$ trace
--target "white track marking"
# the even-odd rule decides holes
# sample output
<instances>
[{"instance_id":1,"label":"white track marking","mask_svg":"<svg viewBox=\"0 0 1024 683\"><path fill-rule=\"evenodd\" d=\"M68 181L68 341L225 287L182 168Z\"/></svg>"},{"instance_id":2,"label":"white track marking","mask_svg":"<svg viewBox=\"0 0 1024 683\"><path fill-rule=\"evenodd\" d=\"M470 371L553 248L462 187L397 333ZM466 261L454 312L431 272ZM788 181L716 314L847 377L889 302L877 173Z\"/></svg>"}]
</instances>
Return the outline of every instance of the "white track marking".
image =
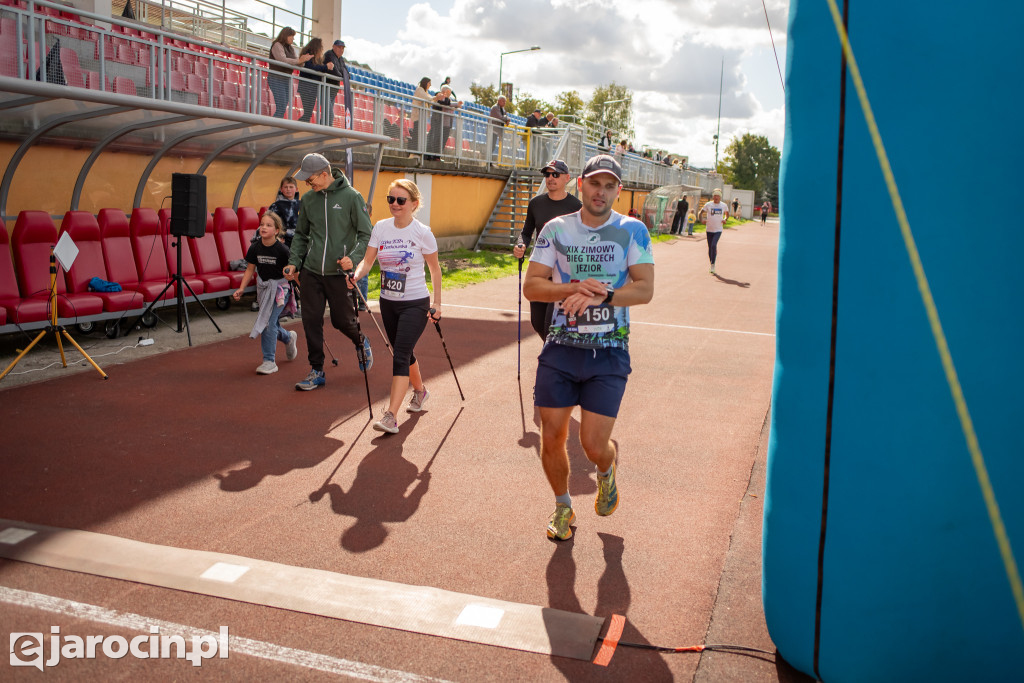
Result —
<instances>
[{"instance_id":1,"label":"white track marking","mask_svg":"<svg viewBox=\"0 0 1024 683\"><path fill-rule=\"evenodd\" d=\"M0 587L0 602L74 618L86 620L148 634L151 626L158 626L162 635L179 635L187 639L204 636L218 637L218 633L131 613L121 612L97 606L27 591L4 587ZM383 683L413 683L443 681L438 679L291 648L256 640L230 635L230 652L339 675L343 675L362 680Z\"/></svg>"}]
</instances>

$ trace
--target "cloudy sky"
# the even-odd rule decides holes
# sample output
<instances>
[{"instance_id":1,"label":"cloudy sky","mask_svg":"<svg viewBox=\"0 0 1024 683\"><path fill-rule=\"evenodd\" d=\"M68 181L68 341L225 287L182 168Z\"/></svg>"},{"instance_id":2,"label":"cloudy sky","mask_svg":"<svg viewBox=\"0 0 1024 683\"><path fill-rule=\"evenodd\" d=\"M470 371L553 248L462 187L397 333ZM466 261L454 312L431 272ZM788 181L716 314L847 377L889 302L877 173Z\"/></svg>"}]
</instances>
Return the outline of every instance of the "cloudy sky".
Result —
<instances>
[{"instance_id":1,"label":"cloudy sky","mask_svg":"<svg viewBox=\"0 0 1024 683\"><path fill-rule=\"evenodd\" d=\"M765 18L765 5L784 74L788 0L741 0L435 0L431 2L342 0L343 37L347 44L346 56L389 76L411 82L430 75L436 87L449 74L459 97L470 98L469 83L497 84L500 53L540 45L542 50L504 56L503 77L517 88L549 101L559 92L576 89L588 100L595 87L615 81L634 92L635 145L647 144L690 156L691 165L710 166L714 163L714 135L718 116L720 76L724 59L720 157L730 138L748 132L765 135L775 147L782 149L784 126L784 96Z\"/></svg>"}]
</instances>

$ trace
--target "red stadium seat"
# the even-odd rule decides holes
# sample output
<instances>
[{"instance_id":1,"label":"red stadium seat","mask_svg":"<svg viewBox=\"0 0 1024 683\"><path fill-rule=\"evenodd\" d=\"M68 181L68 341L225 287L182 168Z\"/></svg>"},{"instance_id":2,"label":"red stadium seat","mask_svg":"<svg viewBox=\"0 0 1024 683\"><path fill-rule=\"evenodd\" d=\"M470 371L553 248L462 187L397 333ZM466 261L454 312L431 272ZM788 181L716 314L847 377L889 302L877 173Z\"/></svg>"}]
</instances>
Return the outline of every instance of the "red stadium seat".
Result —
<instances>
[{"instance_id":1,"label":"red stadium seat","mask_svg":"<svg viewBox=\"0 0 1024 683\"><path fill-rule=\"evenodd\" d=\"M243 253L247 253L249 247L254 239L259 227L260 217L255 209L248 207L239 207L237 211L240 239L240 243Z\"/></svg>"},{"instance_id":2,"label":"red stadium seat","mask_svg":"<svg viewBox=\"0 0 1024 683\"><path fill-rule=\"evenodd\" d=\"M170 276L177 268L170 263L176 262L176 254L170 252L170 241L167 234L161 230L160 221L156 211L149 208L134 208L130 220L130 231L136 264L142 283L163 281L165 285ZM188 276L183 260L183 276L197 295L203 293L203 286L201 281ZM189 252L186 247L183 251L183 257ZM174 292L174 286L169 291Z\"/></svg>"},{"instance_id":3,"label":"red stadium seat","mask_svg":"<svg viewBox=\"0 0 1024 683\"><path fill-rule=\"evenodd\" d=\"M224 207L217 207L213 214L214 234L220 258L222 271L237 273L237 283L232 279L233 286L237 287L241 280L242 273L238 271L230 271L229 262L243 259L246 253L242 251L238 228L238 217L232 209Z\"/></svg>"},{"instance_id":4,"label":"red stadium seat","mask_svg":"<svg viewBox=\"0 0 1024 683\"><path fill-rule=\"evenodd\" d=\"M56 245L58 237L57 229L47 212L40 211L22 211L18 216L12 236L13 254L20 291L24 298L47 300L50 294L50 249ZM103 301L94 295L81 293L68 294L64 278L59 272L56 285L58 316L62 318L97 315L103 312Z\"/></svg>"},{"instance_id":5,"label":"red stadium seat","mask_svg":"<svg viewBox=\"0 0 1024 683\"><path fill-rule=\"evenodd\" d=\"M142 254L142 259L147 262L155 260L164 269L159 279L154 281L140 281L138 263L134 249L129 221L124 213L116 209L101 209L98 216L98 221L100 225L102 245L110 279L121 284L123 288L130 288L141 292L147 303L155 300L167 283L167 274L163 253L156 260L150 250ZM173 286L162 295L161 299L172 298L175 293Z\"/></svg>"},{"instance_id":6,"label":"red stadium seat","mask_svg":"<svg viewBox=\"0 0 1024 683\"><path fill-rule=\"evenodd\" d=\"M27 323L43 321L47 319L48 309L48 301L42 298L26 299L22 298L19 288L9 244L9 237L6 229L1 229L0 234L0 318L4 318L0 324L11 323Z\"/></svg>"},{"instance_id":7,"label":"red stadium seat","mask_svg":"<svg viewBox=\"0 0 1024 683\"><path fill-rule=\"evenodd\" d=\"M195 238L188 240L192 258L199 277L204 280L207 292L218 291L230 292L237 288L241 281L243 273L239 271L224 271L221 264L215 236L213 230L213 220L212 215L208 213L205 235L201 238Z\"/></svg>"},{"instance_id":8,"label":"red stadium seat","mask_svg":"<svg viewBox=\"0 0 1024 683\"><path fill-rule=\"evenodd\" d=\"M119 292L89 292L88 283L93 276L112 282L107 270L102 249L99 225L94 215L85 211L68 211L62 221L61 232L69 235L80 251L71 269L65 273L65 280L69 293L88 293L102 299L104 311L124 311L144 308L144 298L138 291L123 289Z\"/></svg>"},{"instance_id":9,"label":"red stadium seat","mask_svg":"<svg viewBox=\"0 0 1024 683\"><path fill-rule=\"evenodd\" d=\"M113 87L113 91L119 94L135 96L137 93L136 84L129 78L121 76L114 77Z\"/></svg>"},{"instance_id":10,"label":"red stadium seat","mask_svg":"<svg viewBox=\"0 0 1024 683\"><path fill-rule=\"evenodd\" d=\"M160 231L163 236L167 261L168 272L172 274L177 271L177 247L173 245L180 239L186 240L181 244L182 264L181 274L196 295L208 291L206 279L198 275L189 244L190 239L176 237L170 233L170 212L165 209L161 210L162 215L157 214ZM133 214L137 212L149 212L153 209L140 209L133 210ZM230 284L217 280L215 282L219 285ZM227 289L227 286L223 286L219 289Z\"/></svg>"}]
</instances>

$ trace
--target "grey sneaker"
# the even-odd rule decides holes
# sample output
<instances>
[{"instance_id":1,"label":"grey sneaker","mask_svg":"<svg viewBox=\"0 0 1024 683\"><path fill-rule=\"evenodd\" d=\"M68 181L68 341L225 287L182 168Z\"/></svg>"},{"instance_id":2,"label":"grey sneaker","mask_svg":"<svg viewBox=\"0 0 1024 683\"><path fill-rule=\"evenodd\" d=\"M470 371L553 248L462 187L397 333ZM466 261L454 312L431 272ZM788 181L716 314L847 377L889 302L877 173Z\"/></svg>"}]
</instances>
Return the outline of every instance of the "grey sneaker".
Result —
<instances>
[{"instance_id":1,"label":"grey sneaker","mask_svg":"<svg viewBox=\"0 0 1024 683\"><path fill-rule=\"evenodd\" d=\"M394 434L399 432L395 415L389 411L385 411L381 419L373 424L372 428L377 431Z\"/></svg>"},{"instance_id":2,"label":"grey sneaker","mask_svg":"<svg viewBox=\"0 0 1024 683\"><path fill-rule=\"evenodd\" d=\"M258 299L257 301L253 301L251 305L251 310L254 311L258 311L259 309L259 304Z\"/></svg>"},{"instance_id":3,"label":"grey sneaker","mask_svg":"<svg viewBox=\"0 0 1024 683\"><path fill-rule=\"evenodd\" d=\"M289 332L290 339L286 346L286 359L290 361L294 360L297 356L298 351L297 348L297 334L294 330Z\"/></svg>"},{"instance_id":4,"label":"grey sneaker","mask_svg":"<svg viewBox=\"0 0 1024 683\"><path fill-rule=\"evenodd\" d=\"M267 361L265 360L257 367L256 372L257 374L266 375L272 374L278 372L278 366L272 361Z\"/></svg>"},{"instance_id":5,"label":"grey sneaker","mask_svg":"<svg viewBox=\"0 0 1024 683\"><path fill-rule=\"evenodd\" d=\"M421 391L413 390L413 395L407 408L407 412L413 413L422 411L426 401L429 398L430 394L426 387Z\"/></svg>"}]
</instances>

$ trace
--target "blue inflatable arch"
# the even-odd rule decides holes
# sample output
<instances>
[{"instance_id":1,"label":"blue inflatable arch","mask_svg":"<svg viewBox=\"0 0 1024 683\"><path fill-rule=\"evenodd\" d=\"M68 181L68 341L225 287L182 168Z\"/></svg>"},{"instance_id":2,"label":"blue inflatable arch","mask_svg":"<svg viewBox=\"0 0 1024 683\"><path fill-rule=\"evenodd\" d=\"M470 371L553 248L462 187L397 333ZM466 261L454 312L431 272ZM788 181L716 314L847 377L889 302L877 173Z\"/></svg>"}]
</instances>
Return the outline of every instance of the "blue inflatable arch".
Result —
<instances>
[{"instance_id":1,"label":"blue inflatable arch","mask_svg":"<svg viewBox=\"0 0 1024 683\"><path fill-rule=\"evenodd\" d=\"M769 631L782 656L796 668L827 681L1024 681L1024 605L1012 586L1013 569L1000 548L910 259L827 0L790 0L786 137L783 157L777 346L763 540L763 600ZM1021 124L1024 5L988 0L968 3L847 0L848 35L949 347L1005 531L1002 536L1020 562L1024 553L1024 275L1024 230L1018 218L1024 130Z\"/></svg>"}]
</instances>

